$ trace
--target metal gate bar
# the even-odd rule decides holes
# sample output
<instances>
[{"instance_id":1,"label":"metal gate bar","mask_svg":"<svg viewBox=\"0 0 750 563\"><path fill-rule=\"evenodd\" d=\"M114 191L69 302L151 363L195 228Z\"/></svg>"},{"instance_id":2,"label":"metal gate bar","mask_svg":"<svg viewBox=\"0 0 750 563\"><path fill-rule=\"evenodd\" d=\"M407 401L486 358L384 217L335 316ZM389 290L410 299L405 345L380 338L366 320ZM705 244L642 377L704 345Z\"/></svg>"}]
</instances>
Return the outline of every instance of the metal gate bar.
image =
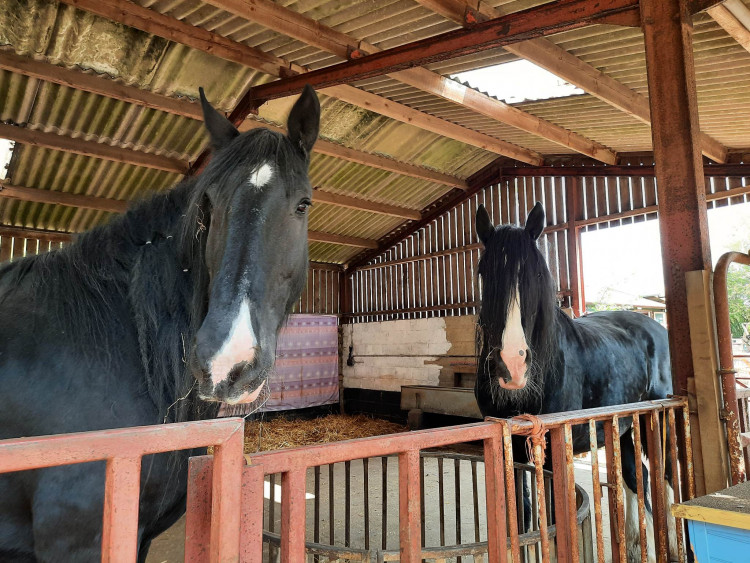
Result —
<instances>
[{"instance_id":1,"label":"metal gate bar","mask_svg":"<svg viewBox=\"0 0 750 563\"><path fill-rule=\"evenodd\" d=\"M97 461L107 461L106 472L102 546L102 561L108 563L131 563L137 559L137 539L141 460L142 456L178 450L214 446L215 471L210 482L213 492L208 519L210 526L209 558L212 563L238 560L240 541L240 497L243 460L244 432L244 420L235 418L227 419L180 423L7 440L0 441L0 473L4 473Z\"/></svg>"}]
</instances>

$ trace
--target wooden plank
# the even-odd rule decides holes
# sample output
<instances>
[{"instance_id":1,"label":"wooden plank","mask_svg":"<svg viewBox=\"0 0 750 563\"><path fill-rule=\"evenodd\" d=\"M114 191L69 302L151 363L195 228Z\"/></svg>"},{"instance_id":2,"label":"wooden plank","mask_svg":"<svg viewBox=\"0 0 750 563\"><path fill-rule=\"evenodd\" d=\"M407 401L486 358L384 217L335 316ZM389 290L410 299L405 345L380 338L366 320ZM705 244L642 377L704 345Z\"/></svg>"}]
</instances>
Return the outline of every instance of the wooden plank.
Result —
<instances>
[{"instance_id":1,"label":"wooden plank","mask_svg":"<svg viewBox=\"0 0 750 563\"><path fill-rule=\"evenodd\" d=\"M152 168L165 171L183 174L187 172L189 167L187 162L163 156L130 149L126 149L98 142L72 138L64 135L33 130L14 125L0 124L0 137L29 145L78 154L86 156Z\"/></svg>"},{"instance_id":2,"label":"wooden plank","mask_svg":"<svg viewBox=\"0 0 750 563\"><path fill-rule=\"evenodd\" d=\"M727 444L720 414L723 403L719 380L716 375L719 366L718 361L713 304L711 274L709 270L689 272L685 274L689 316L689 330L692 346L693 379L698 419L697 428L691 428L691 434L699 436L702 452L694 447L694 455L702 455L701 465L703 469L704 489L708 494L727 487L729 475Z\"/></svg>"},{"instance_id":3,"label":"wooden plank","mask_svg":"<svg viewBox=\"0 0 750 563\"><path fill-rule=\"evenodd\" d=\"M313 201L347 208L356 209L381 214L415 220L421 219L421 214L419 211L397 206L369 201L360 198L348 196L340 194L335 194L316 188L313 193Z\"/></svg>"}]
</instances>

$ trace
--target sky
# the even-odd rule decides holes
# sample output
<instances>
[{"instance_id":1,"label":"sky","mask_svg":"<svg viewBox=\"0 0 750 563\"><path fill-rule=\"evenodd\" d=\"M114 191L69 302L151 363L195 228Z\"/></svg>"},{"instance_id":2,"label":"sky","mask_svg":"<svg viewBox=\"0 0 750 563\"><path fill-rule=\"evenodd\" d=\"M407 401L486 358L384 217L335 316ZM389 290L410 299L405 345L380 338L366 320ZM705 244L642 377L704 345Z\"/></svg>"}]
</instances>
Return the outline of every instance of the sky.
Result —
<instances>
[{"instance_id":1,"label":"sky","mask_svg":"<svg viewBox=\"0 0 750 563\"><path fill-rule=\"evenodd\" d=\"M521 60L491 67L460 73L451 77L464 82L468 82L471 86L509 103L519 103L525 100L534 100L583 94L582 90L570 84L553 74L525 60Z\"/></svg>"},{"instance_id":2,"label":"sky","mask_svg":"<svg viewBox=\"0 0 750 563\"><path fill-rule=\"evenodd\" d=\"M12 150L14 146L14 142L9 140L0 138L0 180L7 178L7 168L12 154Z\"/></svg>"},{"instance_id":3,"label":"sky","mask_svg":"<svg viewBox=\"0 0 750 563\"><path fill-rule=\"evenodd\" d=\"M582 252L584 271L584 287L587 301L593 301L610 287L638 296L651 295L664 295L659 226L658 220L582 233ZM708 211L709 233L713 264L739 240L750 240L750 202L739 205L728 206Z\"/></svg>"}]
</instances>

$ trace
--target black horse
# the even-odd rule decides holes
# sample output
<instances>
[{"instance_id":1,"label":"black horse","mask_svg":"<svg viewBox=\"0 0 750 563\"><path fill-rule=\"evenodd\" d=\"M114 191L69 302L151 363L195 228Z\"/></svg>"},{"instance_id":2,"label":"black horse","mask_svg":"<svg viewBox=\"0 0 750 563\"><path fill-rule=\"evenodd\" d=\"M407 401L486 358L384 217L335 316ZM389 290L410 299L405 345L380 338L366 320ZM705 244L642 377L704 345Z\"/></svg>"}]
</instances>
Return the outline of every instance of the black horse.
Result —
<instances>
[{"instance_id":1,"label":"black horse","mask_svg":"<svg viewBox=\"0 0 750 563\"><path fill-rule=\"evenodd\" d=\"M288 120L288 137L262 128L241 134L201 96L205 122L214 148L213 158L200 176L185 180L171 190L136 205L107 224L81 235L65 249L20 260L0 267L0 438L66 433L199 419L215 415L218 400L232 404L264 400L266 379L274 361L278 331L304 288L308 263L307 218L312 192L308 177L309 155L318 135L320 108L316 94L308 86L294 105ZM0 475L0 562L50 561L83 562L100 560L104 482L104 462ZM175 521L185 508L188 451L143 458L139 529L139 560L144 561L151 540Z\"/></svg>"},{"instance_id":2,"label":"black horse","mask_svg":"<svg viewBox=\"0 0 750 563\"><path fill-rule=\"evenodd\" d=\"M545 224L545 214L541 204L536 202L523 229L508 225L495 228L483 206L479 206L476 216L476 230L485 248L478 269L482 284L482 299L478 322L478 340L479 358L475 393L482 415L505 418L524 413L551 413L665 398L672 389L667 331L655 321L641 314L623 311L595 313L573 320L558 308L552 277L537 244ZM626 487L629 551L640 557L638 533L635 454L629 421L620 420L623 476ZM574 450L578 454L589 450L589 427L575 426L573 430ZM516 456L525 456L525 448L515 444ZM598 429L598 443L603 443L603 427Z\"/></svg>"}]
</instances>

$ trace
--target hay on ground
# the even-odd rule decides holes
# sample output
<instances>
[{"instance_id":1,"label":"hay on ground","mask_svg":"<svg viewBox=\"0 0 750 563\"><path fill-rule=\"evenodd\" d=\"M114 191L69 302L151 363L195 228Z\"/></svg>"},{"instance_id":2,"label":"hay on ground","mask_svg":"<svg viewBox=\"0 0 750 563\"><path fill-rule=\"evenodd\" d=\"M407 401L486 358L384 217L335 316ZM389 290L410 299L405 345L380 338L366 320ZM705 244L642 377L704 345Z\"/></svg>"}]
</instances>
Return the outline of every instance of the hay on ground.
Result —
<instances>
[{"instance_id":1,"label":"hay on ground","mask_svg":"<svg viewBox=\"0 0 750 563\"><path fill-rule=\"evenodd\" d=\"M407 431L406 427L395 423L362 415L339 415L334 414L308 420L294 419L282 416L266 421L247 421L245 427L245 453L250 453L296 447L390 434Z\"/></svg>"}]
</instances>

